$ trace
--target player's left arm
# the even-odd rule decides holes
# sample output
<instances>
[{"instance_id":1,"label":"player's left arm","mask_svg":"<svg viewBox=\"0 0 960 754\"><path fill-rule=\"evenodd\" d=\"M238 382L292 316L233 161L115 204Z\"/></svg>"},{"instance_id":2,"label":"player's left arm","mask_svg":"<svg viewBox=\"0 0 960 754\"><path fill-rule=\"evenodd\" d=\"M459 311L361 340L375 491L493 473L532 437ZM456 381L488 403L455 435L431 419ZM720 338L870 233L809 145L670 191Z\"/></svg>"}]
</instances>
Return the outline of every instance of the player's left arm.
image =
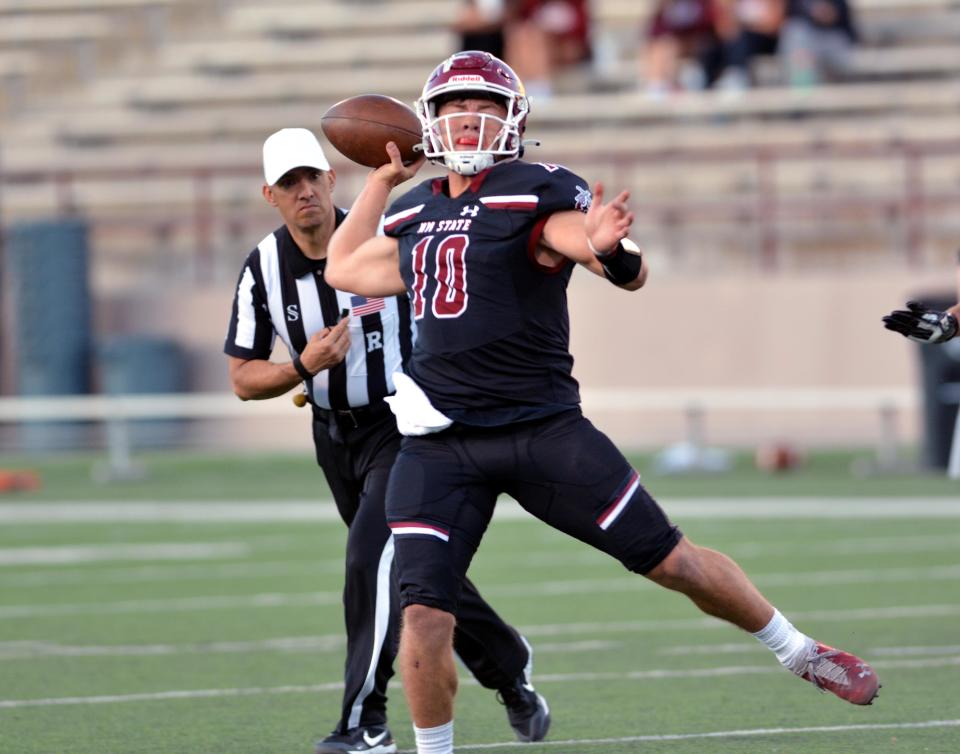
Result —
<instances>
[{"instance_id":1,"label":"player's left arm","mask_svg":"<svg viewBox=\"0 0 960 754\"><path fill-rule=\"evenodd\" d=\"M592 204L586 214L576 210L563 211L552 214L545 224L542 232L539 254L545 257L542 261L548 264L559 262L558 256L577 262L599 276L605 277L619 287L632 291L641 288L646 282L648 270L639 248L627 236L635 216L628 207L629 192L623 191L608 203L603 204L603 186L598 182L594 188Z\"/></svg>"}]
</instances>

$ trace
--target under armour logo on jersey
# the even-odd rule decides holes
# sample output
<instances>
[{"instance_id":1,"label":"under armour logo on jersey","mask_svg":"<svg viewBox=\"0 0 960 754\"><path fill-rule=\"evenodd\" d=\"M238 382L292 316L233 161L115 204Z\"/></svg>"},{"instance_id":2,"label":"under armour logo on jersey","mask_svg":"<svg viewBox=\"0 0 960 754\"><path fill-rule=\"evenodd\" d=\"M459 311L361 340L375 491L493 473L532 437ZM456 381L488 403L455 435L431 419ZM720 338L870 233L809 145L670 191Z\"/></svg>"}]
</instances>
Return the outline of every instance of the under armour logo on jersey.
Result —
<instances>
[{"instance_id":1,"label":"under armour logo on jersey","mask_svg":"<svg viewBox=\"0 0 960 754\"><path fill-rule=\"evenodd\" d=\"M382 333L378 331L370 332L365 334L366 340L366 346L367 353L383 349Z\"/></svg>"},{"instance_id":2,"label":"under armour logo on jersey","mask_svg":"<svg viewBox=\"0 0 960 754\"><path fill-rule=\"evenodd\" d=\"M468 215L471 217L476 217L479 213L480 209L480 205L468 205L463 208L461 212L461 217L464 217Z\"/></svg>"},{"instance_id":3,"label":"under armour logo on jersey","mask_svg":"<svg viewBox=\"0 0 960 754\"><path fill-rule=\"evenodd\" d=\"M298 305L294 304L291 304L286 307L286 317L287 321L294 322L298 321L300 319L300 315Z\"/></svg>"},{"instance_id":4,"label":"under armour logo on jersey","mask_svg":"<svg viewBox=\"0 0 960 754\"><path fill-rule=\"evenodd\" d=\"M580 186L576 186L577 192L574 198L575 208L580 211L586 213L590 208L592 204L592 194L589 189Z\"/></svg>"}]
</instances>

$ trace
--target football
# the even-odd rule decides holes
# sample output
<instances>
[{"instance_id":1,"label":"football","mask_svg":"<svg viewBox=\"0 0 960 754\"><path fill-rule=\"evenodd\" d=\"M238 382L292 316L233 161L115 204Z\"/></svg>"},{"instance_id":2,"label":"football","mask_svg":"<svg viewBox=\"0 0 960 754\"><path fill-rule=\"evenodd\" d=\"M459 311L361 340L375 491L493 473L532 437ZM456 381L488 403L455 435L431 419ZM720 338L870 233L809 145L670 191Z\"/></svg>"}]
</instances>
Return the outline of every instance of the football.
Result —
<instances>
[{"instance_id":1,"label":"football","mask_svg":"<svg viewBox=\"0 0 960 754\"><path fill-rule=\"evenodd\" d=\"M376 94L363 94L343 100L331 106L321 118L321 128L326 138L339 152L352 161L368 167L378 167L390 161L384 148L389 141L394 141L400 150L402 160L405 164L415 161L418 155L413 148L421 143L421 125L413 109L395 98Z\"/></svg>"}]
</instances>

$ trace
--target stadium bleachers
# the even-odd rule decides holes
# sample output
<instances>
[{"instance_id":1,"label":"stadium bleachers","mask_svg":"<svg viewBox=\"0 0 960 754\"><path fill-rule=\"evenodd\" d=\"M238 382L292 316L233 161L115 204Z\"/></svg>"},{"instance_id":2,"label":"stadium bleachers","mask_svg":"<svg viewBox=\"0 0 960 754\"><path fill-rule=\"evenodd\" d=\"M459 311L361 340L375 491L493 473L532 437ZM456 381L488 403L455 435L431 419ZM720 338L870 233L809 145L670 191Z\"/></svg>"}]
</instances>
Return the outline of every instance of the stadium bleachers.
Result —
<instances>
[{"instance_id":1,"label":"stadium bleachers","mask_svg":"<svg viewBox=\"0 0 960 754\"><path fill-rule=\"evenodd\" d=\"M822 388L909 385L911 366L889 347L874 315L897 303L905 280L933 283L953 255L960 232L960 0L855 0L864 34L850 82L806 90L780 87L775 66L762 74L764 86L735 98L714 92L682 94L660 103L646 100L637 84L637 44L653 0L593 0L597 63L563 72L552 100L535 102L529 135L544 141L528 158L565 163L588 178L632 189L638 229L658 279L638 302L614 300L602 282L577 277L571 303L578 377L587 386L630 382L640 373L645 387L710 384L749 390L751 382ZM0 222L7 224L65 214L89 219L98 322L106 331L176 336L190 354L192 389L225 390L221 326L241 259L277 219L260 195L259 150L264 136L285 125L318 128L321 114L339 98L372 90L412 102L428 69L457 44L448 26L456 4L450 0L323 0L267 4L245 0L0 0L0 27L25 31L0 37ZM694 360L689 342L666 343L656 328L637 327L629 349L615 347L624 369L610 374L603 343L589 336L610 321L627 323L692 303L717 314L704 327ZM329 150L338 175L337 200L347 205L367 174ZM729 343L727 321L744 322L757 310L778 312L747 340ZM630 412L615 412L632 432L647 432ZM818 306L821 328L807 328L809 303ZM819 433L830 418L818 414L809 419ZM11 381L0 372L0 390Z\"/></svg>"},{"instance_id":2,"label":"stadium bleachers","mask_svg":"<svg viewBox=\"0 0 960 754\"><path fill-rule=\"evenodd\" d=\"M96 224L97 249L119 281L133 280L150 248L162 243L175 256L191 258L203 233L204 254L215 256L268 217L256 190L259 144L267 133L286 124L317 128L321 113L337 99L368 90L413 100L426 70L456 44L448 26L456 5L445 0L387 0L260 3L244 0L192 3L180 0L0 0L0 78L7 96L0 105L0 187L6 222L67 210L86 214ZM735 97L715 92L683 94L665 102L650 102L637 90L636 57L640 31L652 3L633 0L596 0L593 4L598 52L603 48L604 64L569 71L558 81L558 95L536 105L530 133L545 143L529 156L566 163L593 176L627 183L646 200L646 217L668 227L653 232L666 244L679 226L686 239L735 237L745 220L758 223L769 208L762 194L774 190L782 238L789 234L802 248L822 242L828 228L812 233L804 217L826 199L839 214L834 229L843 246L860 227L862 249L892 246L891 226L908 227L912 190L924 196L925 238L938 248L955 228L937 207L960 192L960 152L948 148L960 125L960 5L953 0L860 0L855 4L864 34L850 83L795 91L772 84ZM364 177L354 166L338 160L343 194L348 196ZM42 81L62 81L64 68L72 70L71 86L45 86ZM60 56L36 54L47 45L59 45ZM920 169L919 190L905 175Z\"/></svg>"}]
</instances>

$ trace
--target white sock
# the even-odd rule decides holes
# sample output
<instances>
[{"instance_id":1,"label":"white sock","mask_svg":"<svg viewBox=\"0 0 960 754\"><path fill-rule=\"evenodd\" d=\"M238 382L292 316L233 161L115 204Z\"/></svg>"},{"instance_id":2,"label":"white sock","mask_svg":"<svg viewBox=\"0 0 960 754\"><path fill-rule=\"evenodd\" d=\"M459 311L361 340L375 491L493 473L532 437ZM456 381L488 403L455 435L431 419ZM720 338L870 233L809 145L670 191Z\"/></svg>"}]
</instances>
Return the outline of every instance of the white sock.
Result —
<instances>
[{"instance_id":1,"label":"white sock","mask_svg":"<svg viewBox=\"0 0 960 754\"><path fill-rule=\"evenodd\" d=\"M806 656L808 647L813 643L812 639L796 629L776 608L768 625L752 635L774 652L781 664L794 672L803 672L803 661Z\"/></svg>"},{"instance_id":2,"label":"white sock","mask_svg":"<svg viewBox=\"0 0 960 754\"><path fill-rule=\"evenodd\" d=\"M439 726L428 728L420 728L415 725L413 727L415 735L417 754L453 754L453 719L447 723Z\"/></svg>"}]
</instances>

